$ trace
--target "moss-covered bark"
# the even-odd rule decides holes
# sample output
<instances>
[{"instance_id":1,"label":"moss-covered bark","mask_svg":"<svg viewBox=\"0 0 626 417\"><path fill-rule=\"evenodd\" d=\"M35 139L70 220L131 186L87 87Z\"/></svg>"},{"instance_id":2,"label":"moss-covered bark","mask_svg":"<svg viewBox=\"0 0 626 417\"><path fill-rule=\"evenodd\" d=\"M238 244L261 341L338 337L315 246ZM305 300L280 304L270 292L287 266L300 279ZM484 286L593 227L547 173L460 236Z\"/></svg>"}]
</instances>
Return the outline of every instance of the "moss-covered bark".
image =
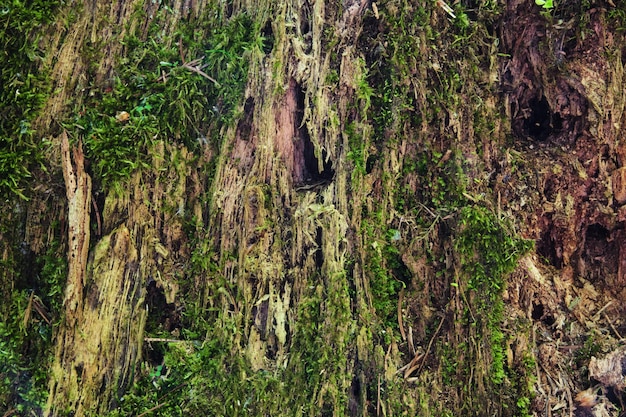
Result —
<instances>
[{"instance_id":1,"label":"moss-covered bark","mask_svg":"<svg viewBox=\"0 0 626 417\"><path fill-rule=\"evenodd\" d=\"M4 385L0 397L7 409L43 411L42 380L48 377L47 415L127 415L148 412L161 415L537 415L548 409L566 415L575 408L575 391L587 388L584 371L588 357L612 346L618 338L605 335L600 346L590 343L599 328L611 328L618 337L621 324L600 313L618 314L623 272L620 238L625 190L621 189L623 93L621 7L578 3L541 8L532 2L462 2L448 7L445 2L365 1L332 2L286 0L266 2L70 2L58 8L56 21L41 29L39 69L49 75L52 91L38 117L26 118L35 139L46 138L46 151L36 140L15 150L17 160L34 148L42 162L1 192L23 200L6 213L2 223L3 292L6 342L2 350L8 364L0 373L17 383ZM49 370L29 379L19 368ZM54 255L67 257L67 279L60 291L66 263L54 261ZM49 335L35 344L34 327ZM23 368L27 354L39 358ZM605 53L588 53L600 45Z\"/></svg>"}]
</instances>

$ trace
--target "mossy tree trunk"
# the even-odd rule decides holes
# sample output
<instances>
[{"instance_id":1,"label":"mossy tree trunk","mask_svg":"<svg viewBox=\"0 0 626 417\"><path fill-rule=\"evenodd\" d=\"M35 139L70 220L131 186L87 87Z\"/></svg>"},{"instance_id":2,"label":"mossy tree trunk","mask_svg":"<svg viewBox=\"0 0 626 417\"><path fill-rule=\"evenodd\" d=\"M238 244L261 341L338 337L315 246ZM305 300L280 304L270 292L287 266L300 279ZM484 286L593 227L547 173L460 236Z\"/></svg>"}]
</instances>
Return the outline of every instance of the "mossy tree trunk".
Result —
<instances>
[{"instance_id":1,"label":"mossy tree trunk","mask_svg":"<svg viewBox=\"0 0 626 417\"><path fill-rule=\"evenodd\" d=\"M50 74L50 93L32 124L33 148L48 151L30 165L27 202L10 193L3 228L4 288L5 334L15 338L10 322L31 334L9 351L25 354L35 325L54 331L54 344L35 344L39 360L51 351L46 415L124 415L149 411L166 415L526 415L551 410L566 413L574 409L573 392L584 388L584 361L573 349L562 355L554 338L593 351L585 342L599 325L619 330L621 321L598 321L600 312L622 313L616 302L624 274L620 243L626 192L621 188L623 92L622 31L626 18L620 6L575 4L542 9L533 2L460 2L451 9L444 2L279 0L275 1L68 2L58 7L56 21L39 29L40 72ZM2 392L6 407L42 407L41 397L13 386ZM24 376L9 368L2 372L18 380ZM55 264L54 256L66 256L67 266ZM588 55L600 45L606 54ZM618 340L607 336L604 347Z\"/></svg>"}]
</instances>

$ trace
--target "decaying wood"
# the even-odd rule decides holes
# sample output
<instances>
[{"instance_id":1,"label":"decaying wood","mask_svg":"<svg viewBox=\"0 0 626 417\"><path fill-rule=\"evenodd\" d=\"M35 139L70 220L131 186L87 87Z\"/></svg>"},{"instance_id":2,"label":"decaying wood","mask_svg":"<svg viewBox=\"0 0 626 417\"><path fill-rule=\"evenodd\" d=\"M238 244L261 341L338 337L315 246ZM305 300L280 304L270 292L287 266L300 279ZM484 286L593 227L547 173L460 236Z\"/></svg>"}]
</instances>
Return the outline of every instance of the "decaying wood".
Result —
<instances>
[{"instance_id":1,"label":"decaying wood","mask_svg":"<svg viewBox=\"0 0 626 417\"><path fill-rule=\"evenodd\" d=\"M91 185L91 177L85 172L84 157L81 142L70 151L69 137L64 129L61 136L61 151L63 175L65 181L68 204L68 273L64 303L66 308L65 315L69 328L73 328L82 310L83 292L90 238Z\"/></svg>"},{"instance_id":2,"label":"decaying wood","mask_svg":"<svg viewBox=\"0 0 626 417\"><path fill-rule=\"evenodd\" d=\"M49 157L52 167L61 162L67 197L68 255L68 274L64 305L64 318L55 336L55 357L50 372L48 401L45 414L49 416L63 415L70 410L77 417L89 412L93 415L104 415L117 400L121 388L129 384L133 367L141 356L144 326L147 314L144 297L147 277L154 277L170 302L178 289L171 279L177 257L172 255L174 248L182 255L187 254L180 242L182 227L179 220L173 216L154 215L144 202L149 200L157 213L163 211L163 205L173 205L184 208L188 198L185 188L189 172L172 165L160 170L159 165L164 156L157 146L155 168L170 178L159 179L149 178L153 183L149 196L144 196L140 177L134 177L132 192L123 199L113 194L107 198L104 212L100 213L92 198L91 180L85 170L84 156L80 142L72 149L67 133L63 131L53 141ZM59 10L60 16L41 42L52 53L46 54L45 65L50 67L55 91L32 126L41 131L52 130L82 103L82 99L90 90L109 87L113 79L112 72L125 47L121 40L128 31L144 36L160 3L135 1L91 2L69 1ZM164 31L174 30L182 16L200 15L205 3L177 0L168 5L181 13L172 13ZM94 246L90 257L90 208L95 208L99 241ZM41 236L32 236L38 229L31 227L27 235L39 252ZM145 11L144 20L129 17L141 9ZM37 298L33 298L32 306L45 320L44 311L37 310ZM89 45L96 52L90 55L81 55ZM193 64L189 70L200 70ZM162 243L159 236L167 236Z\"/></svg>"},{"instance_id":3,"label":"decaying wood","mask_svg":"<svg viewBox=\"0 0 626 417\"><path fill-rule=\"evenodd\" d=\"M173 213L164 218L157 214L166 206L184 206L183 198L190 173L186 165L176 165L173 161L188 161L191 157L185 150L167 149L163 146L155 146L153 166L165 168L159 171L163 178L145 177L138 173L131 180L128 194L120 195L113 192L108 196L103 213L103 236L95 245L89 258L83 289L83 305L72 328L63 323L58 335L56 357L53 365L47 415L56 416L65 409L73 409L77 417L89 412L106 413L117 401L120 387L128 386L134 368L142 353L144 327L149 310L145 303L146 283L149 277L155 281L169 302L174 302L177 288L173 279L179 256L189 256L181 242L183 234L179 216ZM160 235L168 236L168 240L161 241ZM115 385L109 386L110 381L116 381ZM146 183L153 184L146 189Z\"/></svg>"},{"instance_id":4,"label":"decaying wood","mask_svg":"<svg viewBox=\"0 0 626 417\"><path fill-rule=\"evenodd\" d=\"M622 392L626 386L626 382L624 377L626 360L626 348L621 347L601 358L592 357L589 363L589 376L600 382L606 387L612 387Z\"/></svg>"},{"instance_id":5,"label":"decaying wood","mask_svg":"<svg viewBox=\"0 0 626 417\"><path fill-rule=\"evenodd\" d=\"M261 1L233 2L232 8L272 16L276 42L272 52L252 59L246 93L247 119L235 129L223 129L223 146L207 208L194 201L205 184L191 168L192 155L184 148L156 143L150 172L133 176L122 193L109 193L102 213L96 212L98 240L89 258L91 190L80 143L72 151L65 131L58 138L68 205L68 282L65 298L65 319L57 335L56 356L51 375L48 416L70 409L79 417L88 411L105 414L117 394L107 387L128 385L131 367L140 359L146 315L145 286L152 281L170 305L177 302L178 284L174 277L189 256L180 217L163 207L193 212L215 243L216 259L227 285L211 296L212 310L223 309L236 320L233 342L255 370L292 367L299 303L308 297L319 300L319 340L345 361L322 371L311 402L338 415L345 412L342 396L357 377L361 413L393 414L385 398L393 387L411 381L433 389L420 399L428 410L487 404L491 415L506 412L485 391L486 371L472 362L464 391L442 386L442 348L466 344L484 368L489 352L465 321L477 322L470 308L471 320L461 317L472 298L450 289L449 272L456 268L453 255L454 214L420 203L432 225L421 232L414 219L395 210L398 183L418 193L432 185L403 172L430 146L442 155L435 168L440 169L457 159L468 184L462 195L472 204L489 206L497 194L498 215L515 219L521 235L537 241L540 256L526 256L505 291L506 370L525 370L530 359L536 360L537 411L560 416L573 415L573 395L582 383L562 369L571 364L569 353L606 319L618 338L624 327L621 300L626 292L626 245L624 241L626 148L621 140L625 104L623 62L618 47L613 58L587 58L590 45L615 46L602 30L591 31L586 39L564 51L563 40L574 36L567 29L548 26L528 1L509 0L487 69L484 87L465 80L456 99L463 101L471 88L478 88L485 107L477 112L508 112L508 121L497 121L488 135L473 132L474 109L441 108L442 119L422 117L422 133L408 132L394 124L362 150L366 161L370 152L376 162L367 174L352 171L347 125L355 136L371 142L373 125L357 97L358 83L376 82L366 66L368 36L385 38L385 26L400 6L392 1L379 5L365 0L346 1L341 8L332 2L290 0L276 10ZM110 79L114 59L124 50L112 35L114 26L122 28L139 1L105 3L94 1L87 4L70 31L60 29L48 39L59 52L49 56L58 93L48 102L38 125L46 129L66 109L69 98ZM381 214L381 225L396 228L407 238L398 249L413 281L399 297L396 314L403 342L381 342L370 335L373 299L367 258L380 236L369 237L359 231L374 211ZM425 87L433 77L446 84L442 62L456 59L423 33L410 33L421 41L412 73L392 88L403 91L402 83L412 86L412 112L426 115L431 93ZM533 102L544 97L552 113L560 113L564 127L542 139L524 137ZM77 49L100 38L105 39L97 76L89 79L84 61L75 58ZM440 39L451 36L448 5L440 0L429 24ZM312 173L331 162L336 173L332 179L307 183ZM179 43L182 66L216 84L195 59L187 62ZM361 39L367 13L375 14L377 30ZM321 35L336 27L336 49L328 51ZM23 322L29 321L37 308L36 298L31 296ZM541 47L552 42L555 46L552 67ZM441 254L445 261L426 261L423 248ZM440 309L449 308L455 318L436 321ZM600 6L588 12L595 25L600 26ZM591 375L604 379L597 361L589 365ZM339 80L335 86L324 85L331 69ZM179 340L163 337L144 341L175 343ZM402 400L411 401L418 395L407 389ZM158 2L145 2L148 17ZM199 288L207 285L205 276L195 278ZM291 34L278 23L289 19ZM130 23L146 29L151 21ZM305 142L315 156L304 156ZM183 2L174 1L173 9L181 10ZM617 369L617 360L604 368ZM175 17L164 32L176 26ZM384 40L379 47L394 48ZM201 2L192 2L196 14ZM387 144L386 135L398 137Z\"/></svg>"}]
</instances>

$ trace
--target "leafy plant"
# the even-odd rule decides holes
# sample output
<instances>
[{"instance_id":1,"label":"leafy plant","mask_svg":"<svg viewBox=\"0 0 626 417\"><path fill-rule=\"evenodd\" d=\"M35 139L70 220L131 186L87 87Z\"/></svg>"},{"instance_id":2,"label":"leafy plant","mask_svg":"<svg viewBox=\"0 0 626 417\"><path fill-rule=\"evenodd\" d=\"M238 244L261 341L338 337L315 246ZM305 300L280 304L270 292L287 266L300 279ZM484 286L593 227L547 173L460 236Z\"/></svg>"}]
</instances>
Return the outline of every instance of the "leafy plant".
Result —
<instances>
[{"instance_id":1,"label":"leafy plant","mask_svg":"<svg viewBox=\"0 0 626 417\"><path fill-rule=\"evenodd\" d=\"M554 4L553 0L535 0L535 4L542 7L545 10L550 10L554 8Z\"/></svg>"}]
</instances>

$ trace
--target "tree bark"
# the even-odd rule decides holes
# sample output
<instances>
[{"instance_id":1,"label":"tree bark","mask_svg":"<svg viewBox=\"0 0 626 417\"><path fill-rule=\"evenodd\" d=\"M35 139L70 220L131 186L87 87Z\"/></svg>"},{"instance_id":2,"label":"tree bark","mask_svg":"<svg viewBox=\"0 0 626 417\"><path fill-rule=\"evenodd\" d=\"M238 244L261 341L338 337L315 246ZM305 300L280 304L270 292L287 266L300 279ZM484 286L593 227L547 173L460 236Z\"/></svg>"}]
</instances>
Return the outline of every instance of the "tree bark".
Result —
<instances>
[{"instance_id":1,"label":"tree bark","mask_svg":"<svg viewBox=\"0 0 626 417\"><path fill-rule=\"evenodd\" d=\"M432 3L388 0L312 1L151 2L101 1L66 3L52 27L43 30L42 48L55 90L34 125L40 137L54 137L44 173L36 178L23 220L9 215L4 224L23 224L28 247L39 257L57 232L50 220L61 216L68 264L62 320L56 329L46 416L104 414L124 407L134 381L148 380L147 368L167 367L177 384L169 400L143 408L159 411L178 401L178 413L321 415L544 415L572 415L585 407L575 394L589 387L583 373L592 355L611 351L623 334L623 202L623 119L625 108L620 5L561 5L543 10L531 1ZM152 59L154 65L137 76L155 90L130 93L109 118L108 133L143 127L153 99L180 77L180 94L165 99L158 117L200 120L189 130L165 127L139 149L136 169L116 184L96 175L100 154L85 158L86 136L68 134L68 124L87 135L87 127L76 122L83 113L99 106L125 69L137 70ZM227 83L211 65L235 57L248 65L244 91L233 109L234 119L225 123ZM237 37L223 28L245 15L252 39L237 58L226 47ZM167 58L133 54L133 36L179 54ZM175 107L199 78L203 83L205 104ZM66 189L43 184L61 169ZM5 262L15 255L19 242L2 245ZM193 38L221 40L210 46L191 47ZM4 282L20 280L16 267L3 275ZM177 368L194 370L177 380ZM155 360L156 343L166 346ZM72 28L64 26L74 8ZM209 85L223 96L209 96ZM615 406L602 397L605 409Z\"/></svg>"}]
</instances>

